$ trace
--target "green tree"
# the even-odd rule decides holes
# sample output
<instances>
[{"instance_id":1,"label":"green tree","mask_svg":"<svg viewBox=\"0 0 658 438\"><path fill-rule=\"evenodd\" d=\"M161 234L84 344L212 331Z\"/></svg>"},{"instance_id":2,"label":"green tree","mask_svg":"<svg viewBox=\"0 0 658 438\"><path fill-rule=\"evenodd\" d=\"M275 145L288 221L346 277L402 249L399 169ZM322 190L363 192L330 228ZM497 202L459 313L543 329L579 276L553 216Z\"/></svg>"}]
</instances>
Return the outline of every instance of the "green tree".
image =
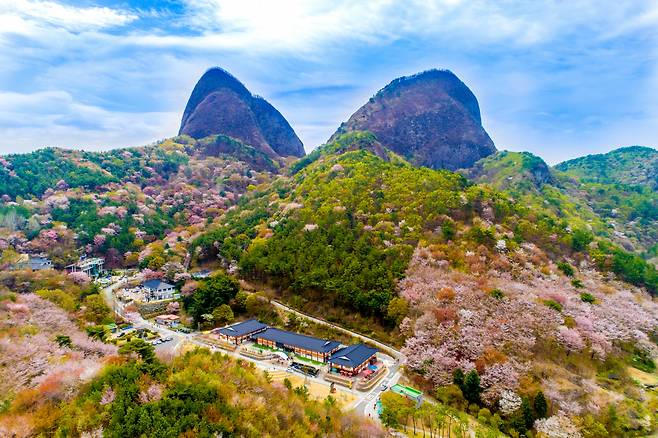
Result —
<instances>
[{"instance_id":1,"label":"green tree","mask_svg":"<svg viewBox=\"0 0 658 438\"><path fill-rule=\"evenodd\" d=\"M394 297L389 303L387 309L387 318L391 321L397 326L407 316L409 308L409 304L404 298L400 297Z\"/></svg>"},{"instance_id":2,"label":"green tree","mask_svg":"<svg viewBox=\"0 0 658 438\"><path fill-rule=\"evenodd\" d=\"M195 322L203 322L202 315L212 313L218 306L228 303L238 293L239 285L236 280L224 274L219 273L200 283L193 295L187 301L189 313L193 316Z\"/></svg>"},{"instance_id":3,"label":"green tree","mask_svg":"<svg viewBox=\"0 0 658 438\"><path fill-rule=\"evenodd\" d=\"M480 401L480 396L482 392L482 389L480 385L480 378L476 370L474 369L466 374L462 390L465 399L470 403L474 403L478 404Z\"/></svg>"},{"instance_id":4,"label":"green tree","mask_svg":"<svg viewBox=\"0 0 658 438\"><path fill-rule=\"evenodd\" d=\"M526 429L531 429L534 423L535 417L529 402L528 398L524 396L522 399L521 409L521 415Z\"/></svg>"},{"instance_id":5,"label":"green tree","mask_svg":"<svg viewBox=\"0 0 658 438\"><path fill-rule=\"evenodd\" d=\"M402 425L406 425L406 419L409 410L412 406L412 402L403 396L389 391L382 393L380 398L382 406L382 412L380 418L385 426L396 428Z\"/></svg>"},{"instance_id":6,"label":"green tree","mask_svg":"<svg viewBox=\"0 0 658 438\"><path fill-rule=\"evenodd\" d=\"M84 310L83 314L86 321L92 322L98 324L102 323L108 319L110 315L110 309L105 302L102 296L98 294L94 294L85 297L83 301Z\"/></svg>"},{"instance_id":7,"label":"green tree","mask_svg":"<svg viewBox=\"0 0 658 438\"><path fill-rule=\"evenodd\" d=\"M581 301L592 304L595 302L595 298L591 293L585 292L580 294Z\"/></svg>"},{"instance_id":8,"label":"green tree","mask_svg":"<svg viewBox=\"0 0 658 438\"><path fill-rule=\"evenodd\" d=\"M458 368L454 370L453 375L453 383L459 387L461 389L463 388L464 384L464 380L465 376L461 368Z\"/></svg>"},{"instance_id":9,"label":"green tree","mask_svg":"<svg viewBox=\"0 0 658 438\"><path fill-rule=\"evenodd\" d=\"M161 268L165 264L165 260L162 256L158 255L153 257L148 261L147 267L152 270L157 270Z\"/></svg>"},{"instance_id":10,"label":"green tree","mask_svg":"<svg viewBox=\"0 0 658 438\"><path fill-rule=\"evenodd\" d=\"M55 340L61 348L62 347L71 348L72 346L72 342L70 336L64 335L56 335Z\"/></svg>"},{"instance_id":11,"label":"green tree","mask_svg":"<svg viewBox=\"0 0 658 438\"><path fill-rule=\"evenodd\" d=\"M558 269L563 272L566 276L571 277L573 276L575 272L574 269L569 263L565 262L558 262L557 265Z\"/></svg>"},{"instance_id":12,"label":"green tree","mask_svg":"<svg viewBox=\"0 0 658 438\"><path fill-rule=\"evenodd\" d=\"M542 391L540 391L535 395L533 404L534 406L534 412L536 417L540 419L542 418L546 418L548 407L546 399Z\"/></svg>"},{"instance_id":13,"label":"green tree","mask_svg":"<svg viewBox=\"0 0 658 438\"><path fill-rule=\"evenodd\" d=\"M241 313L245 312L247 308L247 300L249 295L247 292L243 291L239 291L236 295L234 299L234 308L236 312Z\"/></svg>"},{"instance_id":14,"label":"green tree","mask_svg":"<svg viewBox=\"0 0 658 438\"><path fill-rule=\"evenodd\" d=\"M154 351L154 347L149 343L143 340L144 339L134 338L119 348L119 353L125 355L129 355L135 353L140 357L142 361L149 364L154 363L156 359Z\"/></svg>"},{"instance_id":15,"label":"green tree","mask_svg":"<svg viewBox=\"0 0 658 438\"><path fill-rule=\"evenodd\" d=\"M100 325L94 325L96 326L92 326L86 327L86 331L89 337L105 342L107 338L108 332L108 331L104 326Z\"/></svg>"},{"instance_id":16,"label":"green tree","mask_svg":"<svg viewBox=\"0 0 658 438\"><path fill-rule=\"evenodd\" d=\"M589 232L581 229L577 229L573 231L571 240L572 250L579 252L585 250L587 246L593 239L593 235Z\"/></svg>"},{"instance_id":17,"label":"green tree","mask_svg":"<svg viewBox=\"0 0 658 438\"><path fill-rule=\"evenodd\" d=\"M305 401L307 401L309 397L309 391L307 386L305 385L301 385L301 386L294 388L293 392Z\"/></svg>"},{"instance_id":18,"label":"green tree","mask_svg":"<svg viewBox=\"0 0 658 438\"><path fill-rule=\"evenodd\" d=\"M213 312L213 320L216 325L222 326L234 320L234 314L231 308L228 304L222 304L216 308Z\"/></svg>"},{"instance_id":19,"label":"green tree","mask_svg":"<svg viewBox=\"0 0 658 438\"><path fill-rule=\"evenodd\" d=\"M259 300L257 296L254 294L250 294L247 298L245 304L246 311L248 315L252 316L257 314L259 310L260 306Z\"/></svg>"}]
</instances>

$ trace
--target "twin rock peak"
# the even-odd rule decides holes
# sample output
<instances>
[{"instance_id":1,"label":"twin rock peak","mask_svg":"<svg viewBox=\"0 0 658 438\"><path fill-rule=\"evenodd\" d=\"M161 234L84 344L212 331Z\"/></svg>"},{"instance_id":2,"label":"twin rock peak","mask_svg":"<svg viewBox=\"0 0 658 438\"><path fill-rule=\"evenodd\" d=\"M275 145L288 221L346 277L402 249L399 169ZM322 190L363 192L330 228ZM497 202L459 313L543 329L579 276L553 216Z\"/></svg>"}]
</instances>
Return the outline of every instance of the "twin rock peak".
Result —
<instances>
[{"instance_id":1,"label":"twin rock peak","mask_svg":"<svg viewBox=\"0 0 658 438\"><path fill-rule=\"evenodd\" d=\"M395 79L376 94L339 127L329 140L331 141L341 134L356 131L371 131L382 145L404 157L414 165L453 170L470 167L477 161L496 152L494 144L482 126L479 106L476 98L469 88L451 72L446 70L430 70L414 75ZM236 78L223 69L217 67L209 70L198 81L186 105L179 132L197 139L219 134L234 138L272 157L304 156L303 144L282 114L262 97L254 95Z\"/></svg>"}]
</instances>

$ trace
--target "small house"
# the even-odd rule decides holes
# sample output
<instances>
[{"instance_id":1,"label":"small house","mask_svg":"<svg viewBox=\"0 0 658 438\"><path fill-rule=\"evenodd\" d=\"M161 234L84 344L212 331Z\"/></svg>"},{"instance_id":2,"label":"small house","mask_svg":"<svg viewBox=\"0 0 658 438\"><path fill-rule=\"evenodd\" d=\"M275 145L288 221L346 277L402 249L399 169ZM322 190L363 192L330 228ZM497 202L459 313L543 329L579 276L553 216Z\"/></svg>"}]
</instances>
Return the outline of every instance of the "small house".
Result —
<instances>
[{"instance_id":1,"label":"small house","mask_svg":"<svg viewBox=\"0 0 658 438\"><path fill-rule=\"evenodd\" d=\"M30 268L34 271L53 269L53 264L51 260L47 257L39 256L30 256L29 261Z\"/></svg>"},{"instance_id":2,"label":"small house","mask_svg":"<svg viewBox=\"0 0 658 438\"><path fill-rule=\"evenodd\" d=\"M175 286L171 284L162 281L158 279L154 279L143 282L141 287L144 293L145 301L162 300L166 300L176 298L177 294Z\"/></svg>"},{"instance_id":3,"label":"small house","mask_svg":"<svg viewBox=\"0 0 658 438\"><path fill-rule=\"evenodd\" d=\"M104 258L98 257L81 257L78 262L67 266L66 269L70 272L82 272L86 274L90 277L95 278L103 274L104 272Z\"/></svg>"},{"instance_id":4,"label":"small house","mask_svg":"<svg viewBox=\"0 0 658 438\"><path fill-rule=\"evenodd\" d=\"M208 278L211 274L212 273L208 270L199 270L201 271L193 272L191 273L191 277L194 279L203 279Z\"/></svg>"},{"instance_id":5,"label":"small house","mask_svg":"<svg viewBox=\"0 0 658 438\"><path fill-rule=\"evenodd\" d=\"M155 322L158 324L166 326L171 327L177 326L180 322L180 317L176 315L170 314L163 314L165 315L160 315L155 318Z\"/></svg>"}]
</instances>

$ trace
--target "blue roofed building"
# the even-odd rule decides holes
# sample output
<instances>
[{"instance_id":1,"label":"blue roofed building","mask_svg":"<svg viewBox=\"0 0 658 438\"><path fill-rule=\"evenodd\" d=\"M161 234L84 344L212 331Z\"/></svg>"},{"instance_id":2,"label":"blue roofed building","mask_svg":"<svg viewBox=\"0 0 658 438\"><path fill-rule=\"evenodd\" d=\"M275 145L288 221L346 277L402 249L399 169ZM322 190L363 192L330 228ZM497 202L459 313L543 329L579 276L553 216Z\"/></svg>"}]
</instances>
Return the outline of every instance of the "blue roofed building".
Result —
<instances>
[{"instance_id":1,"label":"blue roofed building","mask_svg":"<svg viewBox=\"0 0 658 438\"><path fill-rule=\"evenodd\" d=\"M169 300L174 298L178 298L178 294L174 285L164 282L158 279L153 279L143 282L141 286L144 293L145 301L162 300Z\"/></svg>"},{"instance_id":2,"label":"blue roofed building","mask_svg":"<svg viewBox=\"0 0 658 438\"><path fill-rule=\"evenodd\" d=\"M358 374L366 367L376 362L376 354L378 350L363 344L357 344L342 348L333 353L328 360L331 371L352 375Z\"/></svg>"},{"instance_id":3,"label":"blue roofed building","mask_svg":"<svg viewBox=\"0 0 658 438\"><path fill-rule=\"evenodd\" d=\"M34 271L40 270L53 269L53 265L51 260L49 258L41 256L30 256L29 260L30 268Z\"/></svg>"},{"instance_id":4,"label":"blue roofed building","mask_svg":"<svg viewBox=\"0 0 658 438\"><path fill-rule=\"evenodd\" d=\"M274 328L270 328L253 336L254 339L258 344L293 352L298 355L312 359L316 361L326 363L330 356L336 351L340 349L340 343L336 341L317 338Z\"/></svg>"},{"instance_id":5,"label":"blue roofed building","mask_svg":"<svg viewBox=\"0 0 658 438\"><path fill-rule=\"evenodd\" d=\"M249 339L254 335L267 329L268 326L255 319L252 319L241 322L225 327L213 330L212 333L218 336L220 340L233 344L238 345Z\"/></svg>"}]
</instances>

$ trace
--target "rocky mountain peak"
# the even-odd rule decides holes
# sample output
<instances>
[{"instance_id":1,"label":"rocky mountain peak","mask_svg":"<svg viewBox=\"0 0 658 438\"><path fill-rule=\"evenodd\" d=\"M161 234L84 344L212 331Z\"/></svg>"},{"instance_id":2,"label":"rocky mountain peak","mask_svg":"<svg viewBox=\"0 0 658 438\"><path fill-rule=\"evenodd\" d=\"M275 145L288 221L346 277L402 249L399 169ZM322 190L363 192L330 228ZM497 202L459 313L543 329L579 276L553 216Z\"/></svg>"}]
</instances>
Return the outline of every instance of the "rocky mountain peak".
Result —
<instances>
[{"instance_id":1,"label":"rocky mountain peak","mask_svg":"<svg viewBox=\"0 0 658 438\"><path fill-rule=\"evenodd\" d=\"M343 133L355 131L369 131L375 134L382 145L405 157L415 165L454 170L469 167L478 160L496 152L494 144L482 126L479 106L476 97L466 85L451 71L435 69L394 80L382 89L357 111L337 130L332 139Z\"/></svg>"},{"instance_id":2,"label":"rocky mountain peak","mask_svg":"<svg viewBox=\"0 0 658 438\"><path fill-rule=\"evenodd\" d=\"M207 71L198 81L188 101L183 115L179 134L185 134L197 139L213 135L227 135L273 157L280 156L301 156L305 155L303 145L286 119L268 102L262 97L253 95L239 80L222 68L216 67Z\"/></svg>"}]
</instances>

